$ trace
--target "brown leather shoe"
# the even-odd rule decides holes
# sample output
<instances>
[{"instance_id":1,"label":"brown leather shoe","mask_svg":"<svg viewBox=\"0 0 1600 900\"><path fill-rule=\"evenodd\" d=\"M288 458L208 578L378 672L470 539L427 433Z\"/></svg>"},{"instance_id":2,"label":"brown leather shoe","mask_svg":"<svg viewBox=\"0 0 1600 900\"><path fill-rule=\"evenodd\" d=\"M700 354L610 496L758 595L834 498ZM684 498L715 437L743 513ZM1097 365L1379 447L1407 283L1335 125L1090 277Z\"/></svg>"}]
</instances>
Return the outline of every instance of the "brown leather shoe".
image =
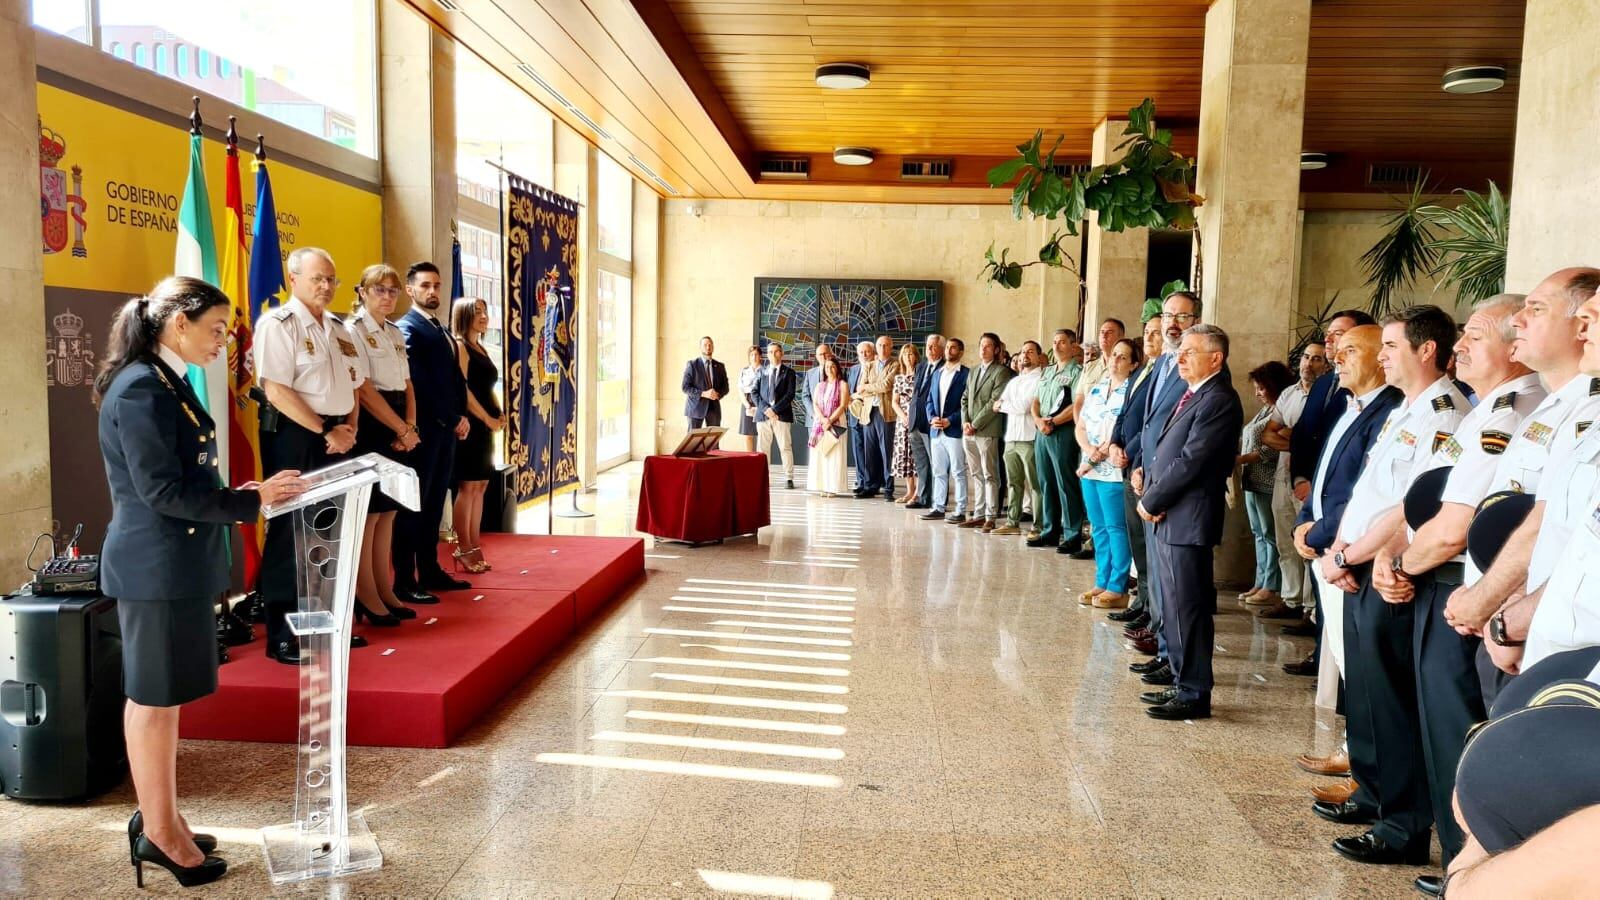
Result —
<instances>
[{"instance_id":1,"label":"brown leather shoe","mask_svg":"<svg viewBox=\"0 0 1600 900\"><path fill-rule=\"evenodd\" d=\"M1348 752L1342 749L1327 757L1316 757L1308 755L1298 756L1295 761L1297 766L1308 773L1336 777L1349 777L1351 773Z\"/></svg>"},{"instance_id":2,"label":"brown leather shoe","mask_svg":"<svg viewBox=\"0 0 1600 900\"><path fill-rule=\"evenodd\" d=\"M1131 646L1135 651L1145 655L1155 655L1158 651L1159 647L1157 641L1153 638L1146 640L1139 640L1132 642Z\"/></svg>"},{"instance_id":3,"label":"brown leather shoe","mask_svg":"<svg viewBox=\"0 0 1600 900\"><path fill-rule=\"evenodd\" d=\"M986 519L981 527L982 533L989 534L994 532L996 528L995 520L991 519Z\"/></svg>"},{"instance_id":4,"label":"brown leather shoe","mask_svg":"<svg viewBox=\"0 0 1600 900\"><path fill-rule=\"evenodd\" d=\"M1088 607L1092 606L1095 599L1102 591L1098 588L1091 588L1091 589L1081 593L1078 598L1078 602L1080 606Z\"/></svg>"},{"instance_id":5,"label":"brown leather shoe","mask_svg":"<svg viewBox=\"0 0 1600 900\"><path fill-rule=\"evenodd\" d=\"M1147 628L1145 629L1140 629L1130 632L1125 632L1125 637L1135 642L1155 640L1156 636L1154 632Z\"/></svg>"},{"instance_id":6,"label":"brown leather shoe","mask_svg":"<svg viewBox=\"0 0 1600 900\"><path fill-rule=\"evenodd\" d=\"M1105 591L1093 598L1093 606L1098 609L1122 609L1127 607L1128 599L1126 595Z\"/></svg>"},{"instance_id":7,"label":"brown leather shoe","mask_svg":"<svg viewBox=\"0 0 1600 900\"><path fill-rule=\"evenodd\" d=\"M1334 784L1318 786L1312 789L1314 799L1333 804L1342 804L1348 801L1358 787L1353 778L1347 778Z\"/></svg>"},{"instance_id":8,"label":"brown leather shoe","mask_svg":"<svg viewBox=\"0 0 1600 900\"><path fill-rule=\"evenodd\" d=\"M981 528L984 524L986 520L974 517L959 523L957 527L962 528Z\"/></svg>"},{"instance_id":9,"label":"brown leather shoe","mask_svg":"<svg viewBox=\"0 0 1600 900\"><path fill-rule=\"evenodd\" d=\"M997 535L1017 535L1021 534L1020 528L1015 525L1006 524L995 528L991 533Z\"/></svg>"}]
</instances>

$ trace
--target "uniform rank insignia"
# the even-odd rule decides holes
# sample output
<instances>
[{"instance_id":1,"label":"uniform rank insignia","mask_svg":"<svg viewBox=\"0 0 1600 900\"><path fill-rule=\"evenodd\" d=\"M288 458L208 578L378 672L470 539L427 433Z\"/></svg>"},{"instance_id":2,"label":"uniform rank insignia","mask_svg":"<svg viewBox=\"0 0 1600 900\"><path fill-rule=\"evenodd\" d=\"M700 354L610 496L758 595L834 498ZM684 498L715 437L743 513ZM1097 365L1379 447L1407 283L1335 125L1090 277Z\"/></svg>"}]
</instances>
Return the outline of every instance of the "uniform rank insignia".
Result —
<instances>
[{"instance_id":1,"label":"uniform rank insignia","mask_svg":"<svg viewBox=\"0 0 1600 900\"><path fill-rule=\"evenodd\" d=\"M1483 451L1492 455L1499 455L1505 451L1511 439L1510 433L1504 431L1486 430L1481 433L1480 441Z\"/></svg>"},{"instance_id":2,"label":"uniform rank insignia","mask_svg":"<svg viewBox=\"0 0 1600 900\"><path fill-rule=\"evenodd\" d=\"M366 336L366 340L369 345L373 348L377 348L378 344L375 337L371 334L369 332Z\"/></svg>"},{"instance_id":3,"label":"uniform rank insignia","mask_svg":"<svg viewBox=\"0 0 1600 900\"><path fill-rule=\"evenodd\" d=\"M1492 407L1492 411L1497 411L1512 408L1517 395L1516 392L1510 392L1496 399Z\"/></svg>"},{"instance_id":4,"label":"uniform rank insignia","mask_svg":"<svg viewBox=\"0 0 1600 900\"><path fill-rule=\"evenodd\" d=\"M1548 445L1553 435L1553 430L1550 426L1537 422L1530 422L1524 433L1523 437L1541 446Z\"/></svg>"},{"instance_id":5,"label":"uniform rank insignia","mask_svg":"<svg viewBox=\"0 0 1600 900\"><path fill-rule=\"evenodd\" d=\"M306 352L310 354L315 354L315 345L311 338L307 338L304 343Z\"/></svg>"},{"instance_id":6,"label":"uniform rank insignia","mask_svg":"<svg viewBox=\"0 0 1600 900\"><path fill-rule=\"evenodd\" d=\"M343 355L353 357L357 355L357 351L354 343L340 336L337 340Z\"/></svg>"},{"instance_id":7,"label":"uniform rank insignia","mask_svg":"<svg viewBox=\"0 0 1600 900\"><path fill-rule=\"evenodd\" d=\"M203 451L198 454L198 464L203 465L206 463L208 456L208 452Z\"/></svg>"},{"instance_id":8,"label":"uniform rank insignia","mask_svg":"<svg viewBox=\"0 0 1600 900\"><path fill-rule=\"evenodd\" d=\"M1600 396L1600 377L1596 377L1591 379L1589 392L1589 396Z\"/></svg>"},{"instance_id":9,"label":"uniform rank insignia","mask_svg":"<svg viewBox=\"0 0 1600 900\"><path fill-rule=\"evenodd\" d=\"M1454 463L1459 462L1463 449L1462 445L1452 435L1446 441L1443 448L1445 455ZM1501 443L1501 449L1503 449L1505 445Z\"/></svg>"},{"instance_id":10,"label":"uniform rank insignia","mask_svg":"<svg viewBox=\"0 0 1600 900\"><path fill-rule=\"evenodd\" d=\"M1451 433L1443 431L1436 431L1432 449L1436 454L1451 438Z\"/></svg>"},{"instance_id":11,"label":"uniform rank insignia","mask_svg":"<svg viewBox=\"0 0 1600 900\"><path fill-rule=\"evenodd\" d=\"M1418 439L1416 435L1406 430L1402 429L1397 436L1398 441L1406 446L1411 447L1416 446Z\"/></svg>"},{"instance_id":12,"label":"uniform rank insignia","mask_svg":"<svg viewBox=\"0 0 1600 900\"><path fill-rule=\"evenodd\" d=\"M1592 425L1592 420L1588 421L1581 421L1576 423L1576 430L1575 434L1579 437L1583 436L1588 429Z\"/></svg>"},{"instance_id":13,"label":"uniform rank insignia","mask_svg":"<svg viewBox=\"0 0 1600 900\"><path fill-rule=\"evenodd\" d=\"M1443 412L1455 409L1453 399L1447 394L1442 394L1434 398L1431 405L1434 411L1439 412Z\"/></svg>"},{"instance_id":14,"label":"uniform rank insignia","mask_svg":"<svg viewBox=\"0 0 1600 900\"><path fill-rule=\"evenodd\" d=\"M352 382L357 381L357 374L356 370L354 366L350 366L348 369Z\"/></svg>"}]
</instances>

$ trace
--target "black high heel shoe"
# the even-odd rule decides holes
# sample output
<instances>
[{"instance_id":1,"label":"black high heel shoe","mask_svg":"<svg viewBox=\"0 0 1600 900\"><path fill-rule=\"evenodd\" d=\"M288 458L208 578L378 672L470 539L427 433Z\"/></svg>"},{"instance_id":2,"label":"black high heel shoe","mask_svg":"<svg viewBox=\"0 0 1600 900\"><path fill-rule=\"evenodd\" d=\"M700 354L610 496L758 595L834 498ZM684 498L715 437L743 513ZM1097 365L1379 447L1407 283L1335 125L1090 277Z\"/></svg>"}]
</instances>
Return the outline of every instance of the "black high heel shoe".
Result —
<instances>
[{"instance_id":1,"label":"black high heel shoe","mask_svg":"<svg viewBox=\"0 0 1600 900\"><path fill-rule=\"evenodd\" d=\"M382 627L396 627L400 625L400 618L391 613L377 614L370 611L358 601L353 608L353 617L355 622L369 624Z\"/></svg>"},{"instance_id":2,"label":"black high heel shoe","mask_svg":"<svg viewBox=\"0 0 1600 900\"><path fill-rule=\"evenodd\" d=\"M130 847L130 857L133 857L137 838L143 834L144 826L141 810L137 809L128 822L128 835ZM209 854L216 849L218 841L214 835L207 833L194 833L193 839L197 847L202 853Z\"/></svg>"},{"instance_id":3,"label":"black high heel shoe","mask_svg":"<svg viewBox=\"0 0 1600 900\"><path fill-rule=\"evenodd\" d=\"M227 870L226 861L207 855L200 865L189 867L180 866L167 857L145 834L139 834L133 844L132 861L136 871L136 883L139 888L143 888L143 863L150 863L166 869L183 887L191 887L210 883L220 878Z\"/></svg>"},{"instance_id":4,"label":"black high heel shoe","mask_svg":"<svg viewBox=\"0 0 1600 900\"><path fill-rule=\"evenodd\" d=\"M385 604L388 614L400 620L406 620L415 619L417 615L416 611L406 606L389 606Z\"/></svg>"}]
</instances>

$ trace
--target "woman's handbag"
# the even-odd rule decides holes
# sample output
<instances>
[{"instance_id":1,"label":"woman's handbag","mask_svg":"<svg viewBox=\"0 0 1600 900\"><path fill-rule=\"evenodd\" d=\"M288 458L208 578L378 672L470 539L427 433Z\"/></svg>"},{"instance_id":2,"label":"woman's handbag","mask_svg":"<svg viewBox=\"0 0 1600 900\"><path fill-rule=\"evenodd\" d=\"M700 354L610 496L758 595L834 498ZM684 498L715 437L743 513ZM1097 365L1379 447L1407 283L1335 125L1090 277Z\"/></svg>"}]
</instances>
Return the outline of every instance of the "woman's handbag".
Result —
<instances>
[{"instance_id":1,"label":"woman's handbag","mask_svg":"<svg viewBox=\"0 0 1600 900\"><path fill-rule=\"evenodd\" d=\"M845 429L835 426L822 430L818 437L816 447L819 455L826 456L838 448L842 441L841 435Z\"/></svg>"}]
</instances>

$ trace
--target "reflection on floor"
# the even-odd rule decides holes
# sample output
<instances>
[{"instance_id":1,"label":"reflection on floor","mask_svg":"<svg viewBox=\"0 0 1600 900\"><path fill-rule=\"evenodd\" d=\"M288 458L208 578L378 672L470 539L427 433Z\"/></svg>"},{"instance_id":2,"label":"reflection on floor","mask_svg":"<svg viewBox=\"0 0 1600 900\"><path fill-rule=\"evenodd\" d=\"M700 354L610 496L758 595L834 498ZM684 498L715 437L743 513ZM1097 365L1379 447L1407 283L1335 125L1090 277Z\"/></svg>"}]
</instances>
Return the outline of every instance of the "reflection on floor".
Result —
<instances>
[{"instance_id":1,"label":"reflection on floor","mask_svg":"<svg viewBox=\"0 0 1600 900\"><path fill-rule=\"evenodd\" d=\"M344 895L646 897L725 894L819 898L835 896L1405 896L1417 869L1365 867L1336 858L1328 842L1351 831L1311 816L1309 789L1322 782L1292 767L1292 754L1331 747L1331 722L1312 713L1310 683L1279 670L1306 650L1228 603L1218 621L1216 719L1186 725L1146 718L1118 627L1074 602L1093 566L1006 539L924 522L884 501L825 500L783 490L777 481L773 526L752 539L695 549L669 544L647 549L650 577L448 751L354 748L350 758L352 802L361 806L385 853L385 868L337 887ZM0 800L0 893L33 896L133 892L121 831L133 805L127 786L85 805L42 805ZM232 871L207 896L270 894L254 829L288 818L293 757L289 746L184 742L180 752L181 790L192 826L218 833ZM581 499L595 519L556 519L556 533L631 534L639 467L602 475L599 492ZM171 878L154 873L150 893L179 892ZM523 513L528 531L544 532L543 508Z\"/></svg>"}]
</instances>

